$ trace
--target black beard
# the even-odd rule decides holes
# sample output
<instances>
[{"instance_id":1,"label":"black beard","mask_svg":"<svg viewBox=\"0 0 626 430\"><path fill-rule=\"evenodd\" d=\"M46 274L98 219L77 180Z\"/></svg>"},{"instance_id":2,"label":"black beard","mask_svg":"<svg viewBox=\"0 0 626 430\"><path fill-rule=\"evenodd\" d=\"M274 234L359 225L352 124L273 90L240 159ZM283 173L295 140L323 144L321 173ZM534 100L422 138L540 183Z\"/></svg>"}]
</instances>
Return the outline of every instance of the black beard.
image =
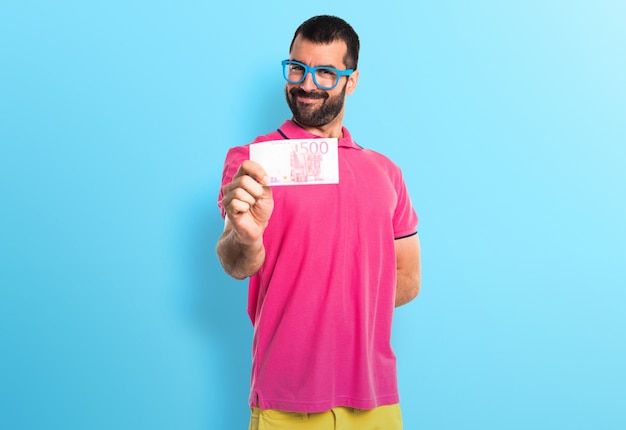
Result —
<instances>
[{"instance_id":1,"label":"black beard","mask_svg":"<svg viewBox=\"0 0 626 430\"><path fill-rule=\"evenodd\" d=\"M285 94L288 105L293 115L295 122L306 127L320 127L328 124L337 117L343 108L344 105L347 83L339 94L331 97L326 91L314 92L307 92L299 88L295 87L290 90L285 89ZM325 99L320 107L316 108L308 107L304 107L296 100L298 96L305 96L311 98L316 98Z\"/></svg>"}]
</instances>

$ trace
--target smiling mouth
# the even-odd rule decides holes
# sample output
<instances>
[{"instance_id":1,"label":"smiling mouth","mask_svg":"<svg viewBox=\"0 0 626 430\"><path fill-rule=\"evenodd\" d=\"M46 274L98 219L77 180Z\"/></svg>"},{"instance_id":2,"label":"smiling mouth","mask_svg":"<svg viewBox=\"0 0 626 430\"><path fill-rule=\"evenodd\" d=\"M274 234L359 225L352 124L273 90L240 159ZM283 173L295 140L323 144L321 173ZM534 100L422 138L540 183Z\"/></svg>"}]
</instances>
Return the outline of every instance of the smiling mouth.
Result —
<instances>
[{"instance_id":1,"label":"smiling mouth","mask_svg":"<svg viewBox=\"0 0 626 430\"><path fill-rule=\"evenodd\" d=\"M296 99L298 102L306 104L311 104L317 102L315 101L324 100L321 98L314 98L303 96L297 96Z\"/></svg>"}]
</instances>

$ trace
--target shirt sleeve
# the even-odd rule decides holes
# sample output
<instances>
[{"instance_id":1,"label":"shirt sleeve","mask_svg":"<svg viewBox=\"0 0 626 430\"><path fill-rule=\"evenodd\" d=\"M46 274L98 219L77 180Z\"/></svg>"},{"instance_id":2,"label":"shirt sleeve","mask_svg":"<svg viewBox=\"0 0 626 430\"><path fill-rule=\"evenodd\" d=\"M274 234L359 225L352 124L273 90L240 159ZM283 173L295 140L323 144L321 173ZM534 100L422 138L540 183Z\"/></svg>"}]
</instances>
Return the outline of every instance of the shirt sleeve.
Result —
<instances>
[{"instance_id":1,"label":"shirt sleeve","mask_svg":"<svg viewBox=\"0 0 626 430\"><path fill-rule=\"evenodd\" d=\"M397 204L395 209L393 218L394 238L399 239L416 234L417 233L418 217L414 208L400 169L397 167L397 175L394 182L396 187L397 197Z\"/></svg>"}]
</instances>

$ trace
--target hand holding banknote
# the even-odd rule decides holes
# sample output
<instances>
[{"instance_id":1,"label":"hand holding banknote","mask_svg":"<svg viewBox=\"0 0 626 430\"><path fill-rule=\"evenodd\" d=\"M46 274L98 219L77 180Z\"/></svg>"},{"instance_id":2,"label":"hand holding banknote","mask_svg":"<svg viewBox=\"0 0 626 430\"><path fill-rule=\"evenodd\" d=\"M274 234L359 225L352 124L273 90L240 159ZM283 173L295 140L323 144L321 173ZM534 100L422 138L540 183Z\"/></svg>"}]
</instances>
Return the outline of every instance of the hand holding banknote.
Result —
<instances>
[{"instance_id":1,"label":"hand holding banknote","mask_svg":"<svg viewBox=\"0 0 626 430\"><path fill-rule=\"evenodd\" d=\"M242 163L230 184L225 185L223 189L224 196L222 203L228 217L230 227L236 235L238 240L241 244L252 244L260 241L272 213L274 204L271 190L267 185L269 181L266 171L258 163L247 160Z\"/></svg>"}]
</instances>

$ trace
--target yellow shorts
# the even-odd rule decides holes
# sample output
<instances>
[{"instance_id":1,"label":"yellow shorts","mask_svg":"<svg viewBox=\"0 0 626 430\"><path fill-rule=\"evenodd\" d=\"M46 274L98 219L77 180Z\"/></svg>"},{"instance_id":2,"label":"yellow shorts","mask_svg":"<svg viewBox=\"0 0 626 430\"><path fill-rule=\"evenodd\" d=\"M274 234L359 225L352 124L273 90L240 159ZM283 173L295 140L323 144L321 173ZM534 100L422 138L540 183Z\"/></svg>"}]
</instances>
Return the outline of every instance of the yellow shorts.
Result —
<instances>
[{"instance_id":1,"label":"yellow shorts","mask_svg":"<svg viewBox=\"0 0 626 430\"><path fill-rule=\"evenodd\" d=\"M329 411L318 413L298 413L267 409L252 408L249 430L402 430L402 419L400 406L397 404L374 408L370 410L363 410L345 407L336 407Z\"/></svg>"}]
</instances>

